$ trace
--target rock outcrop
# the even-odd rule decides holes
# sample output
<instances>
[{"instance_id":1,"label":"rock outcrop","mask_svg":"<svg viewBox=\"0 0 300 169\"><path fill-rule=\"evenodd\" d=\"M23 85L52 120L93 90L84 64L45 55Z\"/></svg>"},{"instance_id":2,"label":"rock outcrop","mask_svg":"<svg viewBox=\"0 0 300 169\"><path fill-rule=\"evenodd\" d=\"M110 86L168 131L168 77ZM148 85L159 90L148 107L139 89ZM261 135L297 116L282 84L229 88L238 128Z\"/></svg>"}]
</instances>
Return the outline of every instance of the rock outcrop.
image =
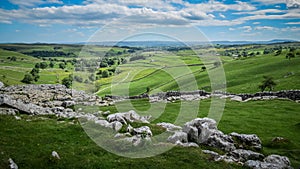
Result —
<instances>
[{"instance_id":1,"label":"rock outcrop","mask_svg":"<svg viewBox=\"0 0 300 169\"><path fill-rule=\"evenodd\" d=\"M292 169L291 165L290 167L290 162L288 158L284 156L274 155L268 155L263 161L253 160L248 160L244 165L247 167L255 169Z\"/></svg>"},{"instance_id":2,"label":"rock outcrop","mask_svg":"<svg viewBox=\"0 0 300 169\"><path fill-rule=\"evenodd\" d=\"M187 133L189 143L190 142L194 142L198 144L202 144L214 147L219 148L226 151L231 151L235 149L232 138L229 136L222 133L221 131L217 130L217 128L215 120L207 118L198 118L186 123L183 127L183 132Z\"/></svg>"}]
</instances>

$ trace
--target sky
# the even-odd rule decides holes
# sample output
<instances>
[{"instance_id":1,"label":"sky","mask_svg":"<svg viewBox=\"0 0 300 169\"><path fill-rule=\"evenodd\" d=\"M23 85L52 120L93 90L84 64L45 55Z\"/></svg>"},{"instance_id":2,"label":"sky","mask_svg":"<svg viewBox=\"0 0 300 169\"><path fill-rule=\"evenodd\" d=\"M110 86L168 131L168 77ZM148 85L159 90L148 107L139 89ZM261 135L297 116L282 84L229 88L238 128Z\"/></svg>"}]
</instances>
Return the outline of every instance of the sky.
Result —
<instances>
[{"instance_id":1,"label":"sky","mask_svg":"<svg viewBox=\"0 0 300 169\"><path fill-rule=\"evenodd\" d=\"M253 0L249 1L239 0L0 0L0 43L35 43L39 42L44 43L68 43L87 42L96 34L102 31L104 35L96 39L106 41L119 39L112 37L127 34L133 34L137 29L150 32L154 30L158 32L172 32L184 35L186 40L196 41L195 31L186 31L192 28L197 31L211 41L263 41L275 39L287 39L300 41L300 0Z\"/></svg>"}]
</instances>

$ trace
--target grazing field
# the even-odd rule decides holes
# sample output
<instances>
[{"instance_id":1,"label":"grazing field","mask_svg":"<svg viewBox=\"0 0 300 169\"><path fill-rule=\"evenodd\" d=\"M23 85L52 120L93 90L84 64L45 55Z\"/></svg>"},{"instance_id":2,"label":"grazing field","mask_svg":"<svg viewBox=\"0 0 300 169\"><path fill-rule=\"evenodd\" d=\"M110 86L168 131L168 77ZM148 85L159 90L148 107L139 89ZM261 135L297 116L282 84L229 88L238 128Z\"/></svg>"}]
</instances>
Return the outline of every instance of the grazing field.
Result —
<instances>
[{"instance_id":1,"label":"grazing field","mask_svg":"<svg viewBox=\"0 0 300 169\"><path fill-rule=\"evenodd\" d=\"M211 91L211 82L213 77L208 75L224 69L224 73L226 77L226 91L233 93L255 93L260 91L259 86L266 76L273 80L275 84L273 91L300 89L300 43L284 43L280 44L258 45L235 45L227 46L217 45L213 48L196 47L194 51L180 48L171 51L167 48L156 48L152 50L130 47L111 47L92 45L84 47L79 45L41 44L0 44L0 79L6 86L11 85L28 83L37 84L62 84L66 85L65 80L73 82L73 88L87 91L102 96L109 94L116 95L139 95L145 93L151 94L166 91L180 90L185 91L202 90ZM14 116L0 116L1 135L0 140L0 168L5 168L9 165L7 159L12 157L20 168L42 168L46 165L50 168L177 168L178 166L186 168L242 168L241 166L212 161L211 157L202 153L202 149L210 149L209 147L191 148L176 147L158 156L144 159L131 159L117 156L97 146L86 134L76 119L58 119L52 116L31 116L20 114L21 120L16 120ZM227 100L223 115L218 125L219 129L227 134L233 132L258 135L262 141L264 155L277 154L289 157L293 167L296 168L300 166L300 107L298 102L275 99L277 100L238 102ZM210 109L211 99L201 100L199 108L197 113L197 102L193 101L188 102L178 101L171 103L150 103L145 99L119 102L112 106L100 107L95 109L113 113L134 110L141 115L152 115L151 123L146 125L150 127L154 134L165 131L155 125L159 122L170 122L181 126L188 121L196 117L206 117ZM182 104L186 105L180 122L176 121ZM56 160L51 157L51 151L57 151L61 157L61 160ZM280 143L271 142L274 137L283 137L287 141ZM26 75L35 76L37 80L23 81ZM204 62L203 55L209 55L211 60ZM214 59L218 57L223 64L221 65ZM39 66L37 74L32 71ZM141 125L132 123L133 128ZM203 53L198 57L195 53ZM288 57L291 52L294 57ZM42 69L42 64L47 65ZM195 117L190 115L196 113Z\"/></svg>"},{"instance_id":2,"label":"grazing field","mask_svg":"<svg viewBox=\"0 0 300 169\"><path fill-rule=\"evenodd\" d=\"M99 147L86 135L81 127L76 120L57 119L53 117L35 117L25 115L21 115L22 119L17 121L13 116L0 116L1 135L0 140L1 146L0 150L1 168L5 168L8 164L7 160L10 156L22 168L40 168L45 165L51 168L78 168L82 167L87 168L128 168L128 166L135 168L173 168L179 165L188 168L241 168L241 166L231 165L220 162L213 162L209 160L209 156L203 154L201 150L208 147L194 148L186 148L176 147L169 151L158 156L144 159L133 159L116 156ZM256 133L261 139L264 147L262 153L266 155L273 153L288 156L292 163L292 166L296 168L300 165L299 161L300 153L300 129L300 119L298 114L300 110L298 104L290 101L280 100L274 100L270 101L260 101L243 103L227 101L224 113L222 119L217 127L225 133L235 132L244 133ZM180 101L175 103L169 103L162 114L153 114L154 118L150 125L155 134L155 124L159 122L175 122L180 105ZM147 100L133 100L133 104L140 114L152 114L149 112L145 112L149 107ZM203 100L200 105L198 117L204 117L207 115L210 104L210 100ZM273 144L271 139L278 136L286 138L288 142L280 144ZM57 151L62 159L58 161L51 159L51 151ZM113 105L112 107L101 107L102 110L111 110L111 112L118 112ZM117 106L127 110L128 106L128 102L122 102ZM158 107L161 105L154 105Z\"/></svg>"}]
</instances>

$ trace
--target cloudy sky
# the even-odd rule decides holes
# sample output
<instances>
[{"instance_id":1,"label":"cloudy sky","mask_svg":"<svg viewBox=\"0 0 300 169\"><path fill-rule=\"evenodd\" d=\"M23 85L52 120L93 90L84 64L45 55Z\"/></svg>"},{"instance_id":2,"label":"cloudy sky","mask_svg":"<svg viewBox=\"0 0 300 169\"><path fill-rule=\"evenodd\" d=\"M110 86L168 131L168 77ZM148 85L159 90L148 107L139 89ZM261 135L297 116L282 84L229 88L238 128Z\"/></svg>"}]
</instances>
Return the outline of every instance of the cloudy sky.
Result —
<instances>
[{"instance_id":1,"label":"cloudy sky","mask_svg":"<svg viewBox=\"0 0 300 169\"><path fill-rule=\"evenodd\" d=\"M198 28L210 40L258 40L287 39L300 40L300 0L254 0L250 1L238 0L235 1L231 0L0 0L0 43L7 42L85 42L98 30L115 22L124 22L118 29L122 30L131 30L142 27L147 28L157 28L162 27L171 31L179 27L188 27L192 26Z\"/></svg>"}]
</instances>

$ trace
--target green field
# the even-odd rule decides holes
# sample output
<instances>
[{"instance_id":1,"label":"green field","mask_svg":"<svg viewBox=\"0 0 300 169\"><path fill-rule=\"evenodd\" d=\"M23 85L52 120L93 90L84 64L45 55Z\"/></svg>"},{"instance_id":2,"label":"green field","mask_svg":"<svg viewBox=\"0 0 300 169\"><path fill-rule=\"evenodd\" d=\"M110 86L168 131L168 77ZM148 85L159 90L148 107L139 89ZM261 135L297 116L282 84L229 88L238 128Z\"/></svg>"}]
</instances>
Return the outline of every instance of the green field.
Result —
<instances>
[{"instance_id":1,"label":"green field","mask_svg":"<svg viewBox=\"0 0 300 169\"><path fill-rule=\"evenodd\" d=\"M40 79L31 83L38 84L61 84L63 79L71 75L82 77L81 82L75 82L73 88L97 93L100 97L107 94L120 95L138 95L146 92L147 88L151 89L149 94L165 91L179 90L183 91L203 89L210 92L215 73L223 69L226 77L226 91L234 93L255 93L261 91L258 87L261 83L264 76L272 77L276 85L273 91L300 89L300 43L286 43L282 44L227 46L218 46L214 48L205 48L197 47L195 51L187 50L170 51L159 49L152 51L137 49L133 52L129 52L131 48L88 46L81 51L82 45L36 44L0 44L0 80L6 85L24 84L20 80L34 68L37 63L46 62L49 66L50 62L56 62L53 68L48 67L39 71ZM95 144L86 134L77 120L58 119L54 117L20 115L23 119L17 120L12 116L0 116L1 135L0 140L0 168L8 168L8 158L12 158L20 168L69 168L176 168L180 167L185 168L243 168L240 166L227 164L222 162L213 162L209 156L200 151L209 147L191 148L176 147L169 151L157 156L144 159L133 159L121 157L108 152ZM262 154L277 154L289 157L293 167L296 168L300 166L300 108L299 103L287 100L278 100L239 102L227 100L222 118L219 123L218 128L226 134L233 132L252 134L256 134L261 138L263 146ZM156 103L151 104L146 100L136 100L119 102L114 106L96 108L103 111L122 112L133 109L142 115L152 115L151 124L146 124L152 129L153 133L159 133L163 131L154 124L161 122L168 122L180 125L196 117L207 117L211 104L211 99L201 100L197 113L197 102L192 102ZM97 63L99 58L115 60L111 66L103 67L90 71L87 63L77 72L78 64L72 64L72 61ZM40 52L43 56L45 50L47 54L74 53L68 57L62 56L40 57L32 56ZM289 141L275 145L271 140L275 137L283 137ZM56 151L61 155L61 160L54 160L51 156L51 151ZM291 47L296 48L294 51L295 57L286 59ZM180 114L181 119L176 121L181 105L185 105L184 112ZM235 51L245 52L248 56L236 56ZM218 56L222 62L222 66L214 65ZM276 55L278 46L282 47L281 53ZM63 69L58 66L62 63L68 63ZM109 76L105 77L100 72L107 71ZM142 59L130 60L137 56L143 56ZM95 76L95 80L88 80L91 75ZM265 50L274 49L273 51L264 54ZM202 53L199 58L194 52ZM131 124L136 127L142 124ZM209 59L203 57L209 55ZM115 72L109 71L115 68Z\"/></svg>"},{"instance_id":2,"label":"green field","mask_svg":"<svg viewBox=\"0 0 300 169\"><path fill-rule=\"evenodd\" d=\"M11 156L21 168L40 168L43 166L47 166L51 168L81 168L83 163L85 168L126 168L130 167L135 168L172 168L179 166L190 168L240 168L240 166L230 165L220 162L213 162L209 160L209 156L202 154L201 149L207 148L185 148L177 147L165 153L154 157L143 159L133 159L116 156L99 147L93 142L89 138L84 132L79 124L70 124L71 120L63 121L52 118L46 120L39 117L32 117L25 115L21 115L22 119L18 121L9 116L0 116L1 135L5 137L0 137L1 149L1 169L8 165L7 159ZM300 119L298 114L300 110L298 104L290 101L277 100L271 101L259 101L243 103L227 101L224 113L222 119L217 127L225 133L236 132L249 134L254 133L261 138L263 145L262 153L268 155L273 153L288 156L295 168L300 165L299 161L300 153L300 129ZM149 104L146 100L137 100L132 102L140 114L151 114L155 117L149 126L155 131L155 124L158 122L174 122L180 107L180 102L168 104L165 110L162 114L155 114L147 112L147 108ZM204 117L207 115L210 104L210 100L201 101L198 117ZM272 138L281 136L288 139L288 143L278 144L275 145L271 143ZM61 160L57 161L51 161L51 151L56 151L61 155ZM125 110L129 109L128 102L121 102L118 106ZM112 107L102 107L101 110L110 110L117 113L116 107ZM161 105L154 105L158 110Z\"/></svg>"}]
</instances>

